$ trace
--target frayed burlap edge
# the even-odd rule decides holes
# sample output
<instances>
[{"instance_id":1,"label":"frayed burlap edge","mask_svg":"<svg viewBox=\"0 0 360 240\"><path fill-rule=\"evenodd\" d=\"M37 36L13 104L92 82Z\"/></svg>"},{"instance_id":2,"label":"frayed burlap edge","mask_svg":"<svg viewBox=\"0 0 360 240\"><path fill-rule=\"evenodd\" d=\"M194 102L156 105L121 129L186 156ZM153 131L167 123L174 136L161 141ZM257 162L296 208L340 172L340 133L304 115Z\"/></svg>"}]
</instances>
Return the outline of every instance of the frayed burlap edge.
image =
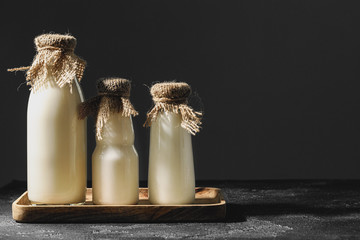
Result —
<instances>
[{"instance_id":1,"label":"frayed burlap edge","mask_svg":"<svg viewBox=\"0 0 360 240\"><path fill-rule=\"evenodd\" d=\"M189 106L185 103L175 104L177 103L155 102L155 105L150 112L148 112L146 121L144 125L145 126L150 127L152 122L156 120L157 116L162 112L169 112L176 113L181 115L181 126L193 135L194 135L200 131L201 119L201 118L203 114L200 112L195 111Z\"/></svg>"},{"instance_id":2,"label":"frayed burlap edge","mask_svg":"<svg viewBox=\"0 0 360 240\"><path fill-rule=\"evenodd\" d=\"M96 116L96 136L98 140L102 140L102 134L103 128L109 118L111 113L117 113L122 112L122 116L126 117L135 116L139 114L134 108L129 99L130 98L123 97L116 95L100 95L86 101L79 106L79 118L82 119L90 115Z\"/></svg>"},{"instance_id":3,"label":"frayed burlap edge","mask_svg":"<svg viewBox=\"0 0 360 240\"><path fill-rule=\"evenodd\" d=\"M64 49L58 48L53 49L40 49L37 54L34 58L33 62L26 74L26 79L28 83L31 87L31 90L36 91L38 90L46 84L49 75L54 77L56 84L61 88L67 84L68 84L71 89L75 76L79 81L82 79L85 68L86 62L82 59L74 54L72 50L65 51Z\"/></svg>"},{"instance_id":4,"label":"frayed burlap edge","mask_svg":"<svg viewBox=\"0 0 360 240\"><path fill-rule=\"evenodd\" d=\"M31 86L30 90L37 91L45 85L49 76L54 77L56 84L61 88L66 85L69 85L71 92L72 88L72 84L75 78L79 81L82 79L86 64L84 60L74 54L74 48L76 44L76 39L71 36L54 34L43 34L34 39L37 46L37 53L34 58L31 66L8 69L9 72L20 71L26 71L26 77L27 85Z\"/></svg>"}]
</instances>

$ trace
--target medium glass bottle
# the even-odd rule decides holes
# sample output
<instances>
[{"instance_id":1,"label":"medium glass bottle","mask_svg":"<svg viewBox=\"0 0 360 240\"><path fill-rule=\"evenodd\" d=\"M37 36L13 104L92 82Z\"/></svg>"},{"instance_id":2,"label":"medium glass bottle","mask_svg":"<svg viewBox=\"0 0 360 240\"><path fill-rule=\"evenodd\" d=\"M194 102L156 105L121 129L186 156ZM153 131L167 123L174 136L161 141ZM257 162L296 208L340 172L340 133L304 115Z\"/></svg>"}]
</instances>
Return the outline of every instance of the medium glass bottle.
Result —
<instances>
[{"instance_id":1,"label":"medium glass bottle","mask_svg":"<svg viewBox=\"0 0 360 240\"><path fill-rule=\"evenodd\" d=\"M78 119L78 106L83 100L83 95L78 81L82 76L85 66L85 62L73 53L76 43L76 39L70 35L44 34L35 38L36 47L38 52L32 64L27 72L27 79L31 89L28 103L27 122L27 174L28 196L31 203L36 204L77 204L85 202L86 190L86 121Z\"/></svg>"},{"instance_id":2,"label":"medium glass bottle","mask_svg":"<svg viewBox=\"0 0 360 240\"><path fill-rule=\"evenodd\" d=\"M118 78L102 79L98 85L99 96L96 97L84 103L81 111L84 117L92 113L97 114L96 127L96 147L92 156L92 181L93 203L98 204L114 205L135 204L138 202L139 194L138 174L139 170L138 163L138 155L134 146L134 133L131 116L139 114L134 109L129 100L130 92L130 81Z\"/></svg>"},{"instance_id":3,"label":"medium glass bottle","mask_svg":"<svg viewBox=\"0 0 360 240\"><path fill-rule=\"evenodd\" d=\"M191 91L190 87L187 83L169 82L155 84L151 89L151 92L155 105L153 109L148 113L147 126L151 125L150 138L149 169L148 179L149 197L149 201L154 204L188 204L193 202L195 197L195 178L192 147L191 135L199 131L201 113L193 111L187 104L187 99Z\"/></svg>"}]
</instances>

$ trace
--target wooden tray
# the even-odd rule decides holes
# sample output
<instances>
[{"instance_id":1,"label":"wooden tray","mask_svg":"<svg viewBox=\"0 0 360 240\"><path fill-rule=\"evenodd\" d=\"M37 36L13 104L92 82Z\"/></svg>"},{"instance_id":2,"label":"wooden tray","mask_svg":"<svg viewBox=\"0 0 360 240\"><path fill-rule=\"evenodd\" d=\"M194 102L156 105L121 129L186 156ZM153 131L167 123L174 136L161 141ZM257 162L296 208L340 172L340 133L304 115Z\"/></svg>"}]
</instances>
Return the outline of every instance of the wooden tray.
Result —
<instances>
[{"instance_id":1,"label":"wooden tray","mask_svg":"<svg viewBox=\"0 0 360 240\"><path fill-rule=\"evenodd\" d=\"M139 188L139 203L136 205L93 205L92 200L92 189L88 187L86 197L86 203L83 205L38 205L34 206L30 203L26 192L13 202L12 209L13 219L19 222L41 222L45 223L52 222L186 222L193 221L197 222L208 221L215 221L224 219L226 214L226 203L222 196L220 189L216 188L204 187L206 188L196 188L195 201L193 204L179 205L151 205L148 200L148 188Z\"/></svg>"}]
</instances>

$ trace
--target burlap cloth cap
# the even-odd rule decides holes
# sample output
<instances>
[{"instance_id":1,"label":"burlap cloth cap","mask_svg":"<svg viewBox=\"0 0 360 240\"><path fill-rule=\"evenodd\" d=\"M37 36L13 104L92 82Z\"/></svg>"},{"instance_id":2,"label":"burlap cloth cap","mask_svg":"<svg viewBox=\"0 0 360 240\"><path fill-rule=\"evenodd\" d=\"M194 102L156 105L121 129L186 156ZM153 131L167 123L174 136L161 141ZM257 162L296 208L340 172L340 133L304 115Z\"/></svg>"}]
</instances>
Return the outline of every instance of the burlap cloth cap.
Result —
<instances>
[{"instance_id":1,"label":"burlap cloth cap","mask_svg":"<svg viewBox=\"0 0 360 240\"><path fill-rule=\"evenodd\" d=\"M35 45L37 49L38 50L42 50L40 49L48 47L59 48L65 50L74 50L76 46L77 42L76 38L70 35L52 34L45 34L37 36L34 40Z\"/></svg>"},{"instance_id":2,"label":"burlap cloth cap","mask_svg":"<svg viewBox=\"0 0 360 240\"><path fill-rule=\"evenodd\" d=\"M97 87L99 94L111 95L115 95L125 97L130 97L131 84L129 80L120 78L106 78L108 79L103 79L98 82Z\"/></svg>"},{"instance_id":3,"label":"burlap cloth cap","mask_svg":"<svg viewBox=\"0 0 360 240\"><path fill-rule=\"evenodd\" d=\"M182 119L181 122L181 126L189 132L194 135L200 131L201 119L202 113L194 111L191 107L187 105L187 100L191 92L191 87L187 83L183 82L164 82L155 84L151 87L150 92L153 98L154 104L155 106L149 111L147 115L147 119L144 125L147 126L151 126L151 123L156 120L159 113L164 112L171 112L180 114Z\"/></svg>"},{"instance_id":4,"label":"burlap cloth cap","mask_svg":"<svg viewBox=\"0 0 360 240\"><path fill-rule=\"evenodd\" d=\"M98 91L98 96L90 99L81 104L79 108L79 118L82 119L90 115L96 116L96 136L98 140L102 140L102 130L104 125L109 120L110 114L115 113L121 112L124 117L136 116L138 113L134 108L129 99L130 96L131 84L129 80L120 78L106 78L99 81L97 85Z\"/></svg>"},{"instance_id":5,"label":"burlap cloth cap","mask_svg":"<svg viewBox=\"0 0 360 240\"><path fill-rule=\"evenodd\" d=\"M191 93L191 88L187 83L181 82L165 82L163 83L158 83L152 86L150 92L155 102L159 102L178 103L186 103L188 98Z\"/></svg>"},{"instance_id":6,"label":"burlap cloth cap","mask_svg":"<svg viewBox=\"0 0 360 240\"><path fill-rule=\"evenodd\" d=\"M44 86L48 80L50 75L54 77L56 83L60 88L68 84L71 92L72 83L76 77L80 81L82 78L86 63L84 60L74 54L74 50L77 42L75 37L70 35L50 34L43 34L35 38L34 41L37 51L37 52L30 67L24 67L9 69L7 71L14 71L27 70L26 75L27 84L31 86L31 90L36 91Z\"/></svg>"}]
</instances>

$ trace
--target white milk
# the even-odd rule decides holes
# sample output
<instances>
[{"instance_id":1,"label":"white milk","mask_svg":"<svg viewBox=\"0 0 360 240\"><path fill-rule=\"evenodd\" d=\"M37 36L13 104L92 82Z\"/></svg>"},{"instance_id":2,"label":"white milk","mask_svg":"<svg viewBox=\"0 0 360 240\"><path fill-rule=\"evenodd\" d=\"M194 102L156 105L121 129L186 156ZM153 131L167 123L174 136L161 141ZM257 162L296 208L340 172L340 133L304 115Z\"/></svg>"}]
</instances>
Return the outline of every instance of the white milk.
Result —
<instances>
[{"instance_id":1,"label":"white milk","mask_svg":"<svg viewBox=\"0 0 360 240\"><path fill-rule=\"evenodd\" d=\"M35 92L31 91L28 104L27 123L27 158L28 174L27 179L29 200L34 204L73 204L85 202L86 186L86 124L85 120L79 120L77 112L78 105L83 101L82 93L79 85L76 79L72 82L72 93L68 85L61 88L56 84L52 76L48 76L48 81L44 87Z\"/></svg>"},{"instance_id":2,"label":"white milk","mask_svg":"<svg viewBox=\"0 0 360 240\"><path fill-rule=\"evenodd\" d=\"M180 114L172 113L165 113L161 112L158 116L156 120L152 122L150 136L149 171L148 181L149 193L149 199L152 204L187 204L194 202L195 192L195 179L193 157L191 137L190 133L180 126L181 122L181 118Z\"/></svg>"},{"instance_id":3,"label":"white milk","mask_svg":"<svg viewBox=\"0 0 360 240\"><path fill-rule=\"evenodd\" d=\"M92 170L93 204L108 204L112 205L129 204L137 204L139 195L138 190L139 186L138 181L138 155L134 146L134 132L131 117L123 117L121 112L119 113L111 113L109 118L102 130L102 140L97 140L97 144L92 157Z\"/></svg>"}]
</instances>

